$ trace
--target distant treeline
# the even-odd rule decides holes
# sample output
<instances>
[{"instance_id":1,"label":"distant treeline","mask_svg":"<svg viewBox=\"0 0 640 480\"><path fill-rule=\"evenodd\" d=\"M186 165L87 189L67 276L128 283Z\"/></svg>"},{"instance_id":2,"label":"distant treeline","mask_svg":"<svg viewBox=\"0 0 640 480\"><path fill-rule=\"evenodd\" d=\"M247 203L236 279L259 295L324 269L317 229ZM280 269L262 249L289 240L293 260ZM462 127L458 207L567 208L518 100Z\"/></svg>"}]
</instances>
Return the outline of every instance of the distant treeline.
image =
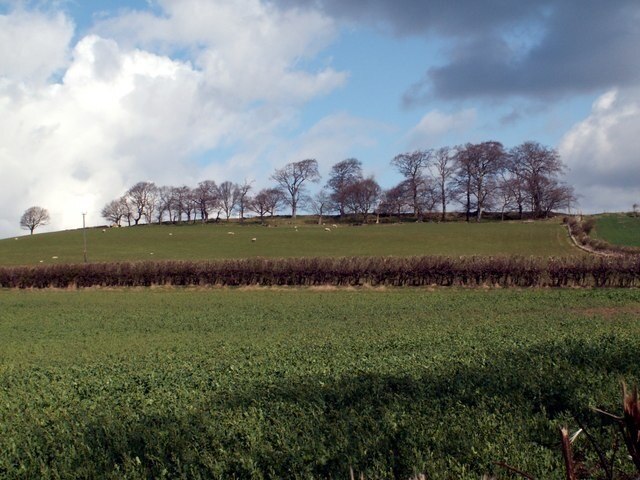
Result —
<instances>
[{"instance_id":1,"label":"distant treeline","mask_svg":"<svg viewBox=\"0 0 640 480\"><path fill-rule=\"evenodd\" d=\"M589 257L540 259L531 257L457 257L423 256L405 258L385 257L311 258L271 259L262 258L212 261L208 262L174 262L111 263L6 267L0 268L0 288L141 287L169 285L174 286L376 286L464 286L537 287L640 287L640 257L593 258Z\"/></svg>"},{"instance_id":2,"label":"distant treeline","mask_svg":"<svg viewBox=\"0 0 640 480\"><path fill-rule=\"evenodd\" d=\"M251 212L261 220L286 207L293 218L303 209L318 215L351 215L366 223L370 215L411 215L419 219L432 212L439 212L443 221L450 204L459 205L468 222L472 217L479 222L485 212L497 212L504 216L508 212L515 212L520 219L525 215L535 218L546 217L553 211L570 209L576 200L573 188L559 180L565 168L557 151L536 142L527 142L507 150L500 142L489 141L480 143L433 149L418 150L397 155L391 161L391 166L404 178L400 183L384 190L374 177L364 175L362 162L354 158L345 159L332 166L326 184L313 195L309 193L309 184L321 181L316 159L307 159L290 163L274 171L270 178L274 185L255 192L251 181L238 184L228 180L217 183L213 180L204 180L196 186L157 186L152 182L138 182L120 197L103 206L102 216L113 225L172 222L218 221L236 215L241 221Z\"/></svg>"}]
</instances>

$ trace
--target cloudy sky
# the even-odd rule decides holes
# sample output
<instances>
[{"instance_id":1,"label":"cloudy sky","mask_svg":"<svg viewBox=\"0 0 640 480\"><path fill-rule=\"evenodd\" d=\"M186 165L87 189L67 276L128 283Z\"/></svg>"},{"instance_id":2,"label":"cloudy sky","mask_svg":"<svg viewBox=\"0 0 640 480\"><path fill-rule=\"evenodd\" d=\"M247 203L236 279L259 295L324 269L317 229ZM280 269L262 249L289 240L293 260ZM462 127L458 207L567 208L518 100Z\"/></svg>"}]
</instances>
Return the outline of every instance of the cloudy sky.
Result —
<instances>
[{"instance_id":1,"label":"cloudy sky","mask_svg":"<svg viewBox=\"0 0 640 480\"><path fill-rule=\"evenodd\" d=\"M547 0L525 1L481 0L121 0L105 2L81 0L33 1L0 1L0 238L19 234L19 215L32 204L47 207L53 220L48 230L79 227L85 211L90 225L101 224L100 208L138 181L148 180L160 185L193 185L202 180L254 181L255 189L269 185L269 174L289 162L316 157L324 177L334 163L352 156L362 160L367 174L374 174L384 188L400 180L388 163L395 155L409 150L496 139L509 147L531 139L558 149L568 168L566 180L576 187L584 212L629 210L640 197L640 3L636 0Z\"/></svg>"}]
</instances>

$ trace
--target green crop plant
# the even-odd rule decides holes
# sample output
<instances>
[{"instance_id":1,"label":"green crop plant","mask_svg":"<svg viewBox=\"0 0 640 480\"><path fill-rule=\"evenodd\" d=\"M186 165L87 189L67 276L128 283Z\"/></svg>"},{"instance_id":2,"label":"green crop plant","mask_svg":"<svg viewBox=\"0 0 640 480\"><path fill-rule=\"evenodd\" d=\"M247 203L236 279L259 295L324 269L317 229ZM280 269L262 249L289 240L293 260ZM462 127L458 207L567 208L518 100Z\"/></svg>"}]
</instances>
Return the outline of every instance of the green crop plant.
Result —
<instances>
[{"instance_id":1,"label":"green crop plant","mask_svg":"<svg viewBox=\"0 0 640 480\"><path fill-rule=\"evenodd\" d=\"M349 478L350 469L366 478L409 478L421 474L430 479L478 479L484 474L505 478L509 473L495 463L506 462L540 479L564 479L557 429L578 419L597 436L601 420L592 407L615 412L619 407L619 379L637 384L640 358L640 293L635 289L350 289L245 289L156 287L147 289L1 290L0 299L0 478Z\"/></svg>"}]
</instances>

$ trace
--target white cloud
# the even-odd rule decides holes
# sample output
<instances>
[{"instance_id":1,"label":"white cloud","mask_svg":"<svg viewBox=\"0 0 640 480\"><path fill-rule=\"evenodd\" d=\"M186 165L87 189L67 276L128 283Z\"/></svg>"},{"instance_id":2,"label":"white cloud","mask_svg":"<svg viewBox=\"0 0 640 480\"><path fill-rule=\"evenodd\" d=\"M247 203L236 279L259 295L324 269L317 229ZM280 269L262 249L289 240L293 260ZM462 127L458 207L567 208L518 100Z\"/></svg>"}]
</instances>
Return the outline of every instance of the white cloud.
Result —
<instances>
[{"instance_id":1,"label":"white cloud","mask_svg":"<svg viewBox=\"0 0 640 480\"><path fill-rule=\"evenodd\" d=\"M68 48L73 32L73 23L62 14L49 15L42 13L17 10L5 15L0 15L0 78L4 77L19 82L44 82L57 71L66 65L68 58Z\"/></svg>"},{"instance_id":2,"label":"white cloud","mask_svg":"<svg viewBox=\"0 0 640 480\"><path fill-rule=\"evenodd\" d=\"M573 127L561 140L559 150L563 159L570 169L567 178L581 196L580 203L585 212L614 211L626 211L631 209L632 204L640 201L640 103L640 89L635 89L612 90L604 94L594 102L590 115L584 120Z\"/></svg>"},{"instance_id":3,"label":"white cloud","mask_svg":"<svg viewBox=\"0 0 640 480\"><path fill-rule=\"evenodd\" d=\"M450 114L444 113L437 110L433 110L424 115L418 124L408 133L407 138L410 148L429 148L442 146L446 145L451 138L461 133L465 133L473 127L475 123L477 114L475 109L467 109Z\"/></svg>"},{"instance_id":4,"label":"white cloud","mask_svg":"<svg viewBox=\"0 0 640 480\"><path fill-rule=\"evenodd\" d=\"M258 0L160 0L164 16L158 16L151 13L134 12L99 24L96 30L146 48L170 50L186 49L197 67L203 71L208 85L212 89L225 92L230 101L246 104L256 101L270 101L299 102L327 92L343 84L346 78L345 74L326 67L314 72L305 71L297 65L311 59L335 38L337 31L333 21L316 11L292 9L280 10L269 3Z\"/></svg>"},{"instance_id":5,"label":"white cloud","mask_svg":"<svg viewBox=\"0 0 640 480\"><path fill-rule=\"evenodd\" d=\"M317 14L277 10L256 0L230 1L189 0L161 3L163 14L133 13L114 18L69 48L70 35L48 36L51 55L33 58L33 63L8 62L0 82L0 202L5 206L0 214L0 237L17 234L20 214L31 205L40 205L50 210L52 222L48 230L79 227L83 210L90 226L103 222L99 215L101 207L139 180L150 180L160 184L193 184L215 173L260 172L264 150L255 147L260 139L268 146L277 144L278 131L294 120L303 102L328 92L345 82L346 74L326 68L315 71L301 66L331 39L332 23ZM65 16L23 13L2 17L25 37L72 26ZM195 158L219 148L228 149L230 161L218 166L195 165ZM41 82L61 67L66 66L56 83ZM33 14L33 24L23 18ZM28 76L40 82L24 81ZM239 181L243 178L222 178Z\"/></svg>"}]
</instances>

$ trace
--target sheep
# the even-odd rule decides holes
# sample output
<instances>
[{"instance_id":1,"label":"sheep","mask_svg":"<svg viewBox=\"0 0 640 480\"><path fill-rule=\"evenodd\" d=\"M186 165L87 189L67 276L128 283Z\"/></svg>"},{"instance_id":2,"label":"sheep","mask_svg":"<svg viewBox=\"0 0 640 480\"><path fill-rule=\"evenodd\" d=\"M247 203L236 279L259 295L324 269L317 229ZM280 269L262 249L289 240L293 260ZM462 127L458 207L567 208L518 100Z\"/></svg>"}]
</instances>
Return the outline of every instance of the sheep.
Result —
<instances>
[{"instance_id":1,"label":"sheep","mask_svg":"<svg viewBox=\"0 0 640 480\"><path fill-rule=\"evenodd\" d=\"M169 233L169 236L172 236L173 234L174 233Z\"/></svg>"},{"instance_id":2,"label":"sheep","mask_svg":"<svg viewBox=\"0 0 640 480\"><path fill-rule=\"evenodd\" d=\"M257 238L255 237L251 239L251 242L256 242L257 240Z\"/></svg>"},{"instance_id":3,"label":"sheep","mask_svg":"<svg viewBox=\"0 0 640 480\"><path fill-rule=\"evenodd\" d=\"M331 232L331 229L327 227L325 227L324 230L330 232Z\"/></svg>"},{"instance_id":4,"label":"sheep","mask_svg":"<svg viewBox=\"0 0 640 480\"><path fill-rule=\"evenodd\" d=\"M235 235L235 233L230 231L226 233L229 235Z\"/></svg>"},{"instance_id":5,"label":"sheep","mask_svg":"<svg viewBox=\"0 0 640 480\"><path fill-rule=\"evenodd\" d=\"M57 256L53 256L50 258L54 259L58 259L59 257Z\"/></svg>"},{"instance_id":6,"label":"sheep","mask_svg":"<svg viewBox=\"0 0 640 480\"><path fill-rule=\"evenodd\" d=\"M103 233L106 232L106 229L103 228L102 231Z\"/></svg>"},{"instance_id":7,"label":"sheep","mask_svg":"<svg viewBox=\"0 0 640 480\"><path fill-rule=\"evenodd\" d=\"M336 224L332 224L333 229L334 228L338 228L338 225Z\"/></svg>"}]
</instances>

